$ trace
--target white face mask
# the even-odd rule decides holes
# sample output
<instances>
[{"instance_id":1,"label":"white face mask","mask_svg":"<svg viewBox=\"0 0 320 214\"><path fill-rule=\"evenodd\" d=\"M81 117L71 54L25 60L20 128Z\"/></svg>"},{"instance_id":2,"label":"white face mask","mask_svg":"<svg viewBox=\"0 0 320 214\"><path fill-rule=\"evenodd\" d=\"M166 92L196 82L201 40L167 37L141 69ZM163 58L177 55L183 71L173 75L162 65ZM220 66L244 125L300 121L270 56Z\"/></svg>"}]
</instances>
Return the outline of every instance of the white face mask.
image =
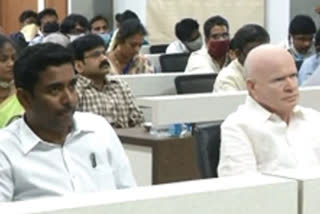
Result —
<instances>
[{"instance_id":1,"label":"white face mask","mask_svg":"<svg viewBox=\"0 0 320 214\"><path fill-rule=\"evenodd\" d=\"M185 42L186 47L191 51L195 51L200 49L202 47L203 43L201 35L198 38L191 42Z\"/></svg>"},{"instance_id":2,"label":"white face mask","mask_svg":"<svg viewBox=\"0 0 320 214\"><path fill-rule=\"evenodd\" d=\"M308 51L306 52L308 53L303 54L299 53L297 49L295 47L293 43L293 39L294 38L290 37L289 42L289 51L293 54L296 61L301 61L308 57L314 53L314 44L312 44Z\"/></svg>"},{"instance_id":3,"label":"white face mask","mask_svg":"<svg viewBox=\"0 0 320 214\"><path fill-rule=\"evenodd\" d=\"M109 33L99 33L101 34L97 34L104 40L105 44L109 44L111 37Z\"/></svg>"},{"instance_id":4,"label":"white face mask","mask_svg":"<svg viewBox=\"0 0 320 214\"><path fill-rule=\"evenodd\" d=\"M71 42L72 42L78 38L82 37L83 36L87 34L84 33L80 33L82 34L73 35L75 34L68 34L70 41Z\"/></svg>"}]
</instances>

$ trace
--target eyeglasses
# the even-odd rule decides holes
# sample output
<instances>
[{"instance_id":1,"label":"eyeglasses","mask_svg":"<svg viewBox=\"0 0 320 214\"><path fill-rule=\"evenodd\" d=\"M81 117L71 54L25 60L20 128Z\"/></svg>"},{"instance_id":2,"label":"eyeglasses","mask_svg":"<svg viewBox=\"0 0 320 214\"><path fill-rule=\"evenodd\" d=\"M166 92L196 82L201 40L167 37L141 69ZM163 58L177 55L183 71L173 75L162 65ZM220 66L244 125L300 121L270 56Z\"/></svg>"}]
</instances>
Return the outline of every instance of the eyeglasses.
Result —
<instances>
[{"instance_id":1,"label":"eyeglasses","mask_svg":"<svg viewBox=\"0 0 320 214\"><path fill-rule=\"evenodd\" d=\"M225 32L225 33L211 34L210 37L211 38L216 40L221 39L228 39L229 37L229 33Z\"/></svg>"},{"instance_id":2,"label":"eyeglasses","mask_svg":"<svg viewBox=\"0 0 320 214\"><path fill-rule=\"evenodd\" d=\"M101 56L101 55L106 56L106 50L102 50L104 51L95 51L91 53L86 56L83 57L85 58L97 58Z\"/></svg>"}]
</instances>

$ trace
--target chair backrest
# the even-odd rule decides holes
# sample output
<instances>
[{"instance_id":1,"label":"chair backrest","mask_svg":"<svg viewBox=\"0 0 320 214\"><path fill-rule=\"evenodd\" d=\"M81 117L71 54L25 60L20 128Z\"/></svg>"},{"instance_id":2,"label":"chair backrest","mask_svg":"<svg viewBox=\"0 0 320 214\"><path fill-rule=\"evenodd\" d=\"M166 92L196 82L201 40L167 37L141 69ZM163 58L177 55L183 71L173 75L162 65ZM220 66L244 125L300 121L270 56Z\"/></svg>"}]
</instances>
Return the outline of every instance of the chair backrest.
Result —
<instances>
[{"instance_id":1,"label":"chair backrest","mask_svg":"<svg viewBox=\"0 0 320 214\"><path fill-rule=\"evenodd\" d=\"M195 137L196 143L195 142L197 157L198 165L201 177L204 178L218 177L217 169L219 161L220 149L220 128L222 121L216 121L212 122L204 123L199 123L195 124L193 133Z\"/></svg>"},{"instance_id":2,"label":"chair backrest","mask_svg":"<svg viewBox=\"0 0 320 214\"><path fill-rule=\"evenodd\" d=\"M163 53L165 53L167 48L169 44L159 44L157 45L151 45L149 50L150 52L150 54Z\"/></svg>"},{"instance_id":3,"label":"chair backrest","mask_svg":"<svg viewBox=\"0 0 320 214\"><path fill-rule=\"evenodd\" d=\"M175 83L177 94L199 93L203 93L212 92L214 83L217 76L217 74L215 73L209 73L205 74L195 74L184 76L177 76L175 79Z\"/></svg>"},{"instance_id":4,"label":"chair backrest","mask_svg":"<svg viewBox=\"0 0 320 214\"><path fill-rule=\"evenodd\" d=\"M177 54L165 54L160 56L160 63L162 72L184 72L185 68L186 68L187 64L190 54L188 53L179 53Z\"/></svg>"}]
</instances>

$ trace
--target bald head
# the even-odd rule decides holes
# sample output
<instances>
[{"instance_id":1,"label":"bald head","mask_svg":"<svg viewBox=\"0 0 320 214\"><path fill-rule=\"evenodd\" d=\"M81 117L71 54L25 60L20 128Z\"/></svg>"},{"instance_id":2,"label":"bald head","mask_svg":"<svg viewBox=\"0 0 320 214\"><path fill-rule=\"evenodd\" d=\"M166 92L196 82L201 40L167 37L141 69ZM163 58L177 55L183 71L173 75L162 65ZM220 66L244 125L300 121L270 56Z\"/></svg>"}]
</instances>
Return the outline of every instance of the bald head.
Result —
<instances>
[{"instance_id":1,"label":"bald head","mask_svg":"<svg viewBox=\"0 0 320 214\"><path fill-rule=\"evenodd\" d=\"M253 99L270 112L279 115L283 120L288 122L291 113L297 102L299 93L298 89L297 76L296 78L297 71L296 66L292 57L287 50L277 46L268 44L259 46L251 51L245 61L245 68L248 72L247 81L247 86L249 94Z\"/></svg>"},{"instance_id":2,"label":"bald head","mask_svg":"<svg viewBox=\"0 0 320 214\"><path fill-rule=\"evenodd\" d=\"M282 64L290 65L290 67L295 67L295 63L292 57L288 51L278 46L270 44L266 44L257 47L252 50L248 55L245 62L245 68L248 74L247 79L253 79L251 80L263 77L262 78L266 75L270 74L270 72L278 69Z\"/></svg>"}]
</instances>

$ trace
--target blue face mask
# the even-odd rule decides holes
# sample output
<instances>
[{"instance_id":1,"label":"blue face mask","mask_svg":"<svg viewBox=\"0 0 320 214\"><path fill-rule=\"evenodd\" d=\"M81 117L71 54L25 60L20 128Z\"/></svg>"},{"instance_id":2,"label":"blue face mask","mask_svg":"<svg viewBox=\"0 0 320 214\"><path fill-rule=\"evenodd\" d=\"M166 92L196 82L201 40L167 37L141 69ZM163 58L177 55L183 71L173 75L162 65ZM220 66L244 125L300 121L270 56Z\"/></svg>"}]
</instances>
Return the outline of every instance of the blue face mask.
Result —
<instances>
[{"instance_id":1,"label":"blue face mask","mask_svg":"<svg viewBox=\"0 0 320 214\"><path fill-rule=\"evenodd\" d=\"M106 46L107 45L108 45L111 39L111 35L108 33L99 33L101 34L97 34L104 40Z\"/></svg>"}]
</instances>

